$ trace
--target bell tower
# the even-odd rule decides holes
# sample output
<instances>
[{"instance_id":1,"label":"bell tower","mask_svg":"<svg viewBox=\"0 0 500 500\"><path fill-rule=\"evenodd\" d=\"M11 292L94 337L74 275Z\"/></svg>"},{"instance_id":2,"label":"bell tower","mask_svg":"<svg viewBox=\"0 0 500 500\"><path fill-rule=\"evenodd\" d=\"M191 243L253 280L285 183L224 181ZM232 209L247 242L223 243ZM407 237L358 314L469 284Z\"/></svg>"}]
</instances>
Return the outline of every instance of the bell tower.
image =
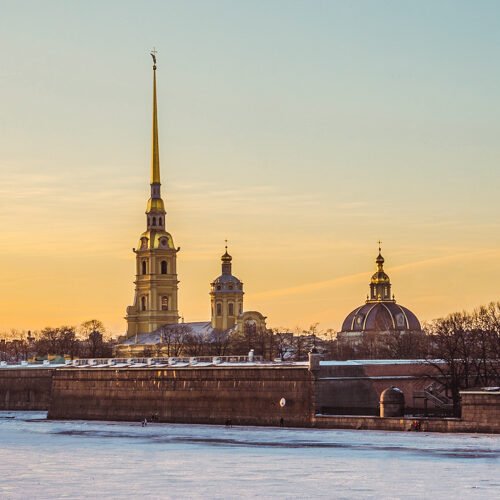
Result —
<instances>
[{"instance_id":1,"label":"bell tower","mask_svg":"<svg viewBox=\"0 0 500 500\"><path fill-rule=\"evenodd\" d=\"M156 82L156 53L154 49L151 54L153 58L153 117L152 132L151 193L147 204L146 217L147 230L140 235L138 248L133 250L136 256L136 273L134 303L127 308L127 338L139 333L150 333L165 324L177 324L179 319L177 298L178 292L178 285L176 264L176 255L180 248L175 248L172 236L166 230L166 213L161 193L158 135Z\"/></svg>"},{"instance_id":2,"label":"bell tower","mask_svg":"<svg viewBox=\"0 0 500 500\"><path fill-rule=\"evenodd\" d=\"M234 327L238 316L243 313L243 284L239 279L232 275L232 257L228 253L226 244L225 251L221 258L222 274L211 283L211 326L219 330L224 331Z\"/></svg>"}]
</instances>

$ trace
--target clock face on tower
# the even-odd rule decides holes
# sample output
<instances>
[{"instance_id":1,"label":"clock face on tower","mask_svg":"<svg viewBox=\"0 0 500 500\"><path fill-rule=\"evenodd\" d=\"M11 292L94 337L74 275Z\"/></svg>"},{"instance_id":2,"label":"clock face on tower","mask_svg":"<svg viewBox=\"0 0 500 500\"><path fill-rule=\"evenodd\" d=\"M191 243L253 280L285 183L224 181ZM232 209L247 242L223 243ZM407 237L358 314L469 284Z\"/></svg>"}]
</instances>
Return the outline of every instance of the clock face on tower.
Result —
<instances>
[{"instance_id":1,"label":"clock face on tower","mask_svg":"<svg viewBox=\"0 0 500 500\"><path fill-rule=\"evenodd\" d=\"M160 241L160 245L163 247L167 247L168 245L168 239L166 238L161 238Z\"/></svg>"}]
</instances>

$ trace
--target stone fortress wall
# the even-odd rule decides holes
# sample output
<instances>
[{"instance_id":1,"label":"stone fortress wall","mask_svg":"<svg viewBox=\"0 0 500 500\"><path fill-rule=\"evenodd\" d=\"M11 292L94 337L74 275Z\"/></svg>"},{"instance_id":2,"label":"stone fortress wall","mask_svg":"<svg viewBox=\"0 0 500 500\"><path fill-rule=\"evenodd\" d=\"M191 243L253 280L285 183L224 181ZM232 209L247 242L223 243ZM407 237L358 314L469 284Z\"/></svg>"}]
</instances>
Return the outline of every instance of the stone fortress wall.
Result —
<instances>
[{"instance_id":1,"label":"stone fortress wall","mask_svg":"<svg viewBox=\"0 0 500 500\"><path fill-rule=\"evenodd\" d=\"M52 390L52 401L47 418L62 419L85 419L138 421L145 418L149 420L153 416L162 422L210 424L224 424L229 418L234 425L279 425L281 417L290 426L308 426L311 420L312 400L314 380L310 372L302 367L252 367L159 368L115 369L60 369L54 374ZM285 406L280 406L281 398L285 398Z\"/></svg>"},{"instance_id":2,"label":"stone fortress wall","mask_svg":"<svg viewBox=\"0 0 500 500\"><path fill-rule=\"evenodd\" d=\"M48 367L44 368L8 368L2 367L0 370L0 410L47 410L49 406L51 398L53 368Z\"/></svg>"}]
</instances>

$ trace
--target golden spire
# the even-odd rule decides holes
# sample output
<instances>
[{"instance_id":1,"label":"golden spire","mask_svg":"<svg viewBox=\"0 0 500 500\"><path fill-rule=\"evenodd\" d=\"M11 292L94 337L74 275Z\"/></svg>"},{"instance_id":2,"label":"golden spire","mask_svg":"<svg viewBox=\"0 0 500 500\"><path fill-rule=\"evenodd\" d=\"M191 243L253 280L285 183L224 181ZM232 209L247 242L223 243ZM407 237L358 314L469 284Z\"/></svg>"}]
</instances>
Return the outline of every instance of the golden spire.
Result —
<instances>
[{"instance_id":1,"label":"golden spire","mask_svg":"<svg viewBox=\"0 0 500 500\"><path fill-rule=\"evenodd\" d=\"M149 200L146 213L165 213L164 203L161 197L160 186L161 188L160 179L159 154L158 134L157 113L156 80L156 55L157 51L154 47L151 53L153 60L153 115L152 138L152 153L151 176L151 196ZM163 228L164 220L163 217L158 219L153 218L148 220L148 229L152 221L155 222L161 221L160 224L153 224L153 226L159 225Z\"/></svg>"},{"instance_id":2,"label":"golden spire","mask_svg":"<svg viewBox=\"0 0 500 500\"><path fill-rule=\"evenodd\" d=\"M153 113L152 136L152 154L151 177L151 183L160 183L159 151L158 136L157 109L156 80L156 55L157 51L154 47L151 53L154 62L153 69Z\"/></svg>"}]
</instances>

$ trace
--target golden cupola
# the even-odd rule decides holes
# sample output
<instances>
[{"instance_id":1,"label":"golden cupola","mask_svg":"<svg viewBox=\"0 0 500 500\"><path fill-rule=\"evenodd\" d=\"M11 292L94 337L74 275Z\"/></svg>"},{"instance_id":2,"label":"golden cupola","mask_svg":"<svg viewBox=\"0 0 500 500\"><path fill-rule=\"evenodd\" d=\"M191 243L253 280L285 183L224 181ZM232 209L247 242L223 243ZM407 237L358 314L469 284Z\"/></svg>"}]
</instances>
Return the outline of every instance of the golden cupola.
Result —
<instances>
[{"instance_id":1,"label":"golden cupola","mask_svg":"<svg viewBox=\"0 0 500 500\"><path fill-rule=\"evenodd\" d=\"M391 301L391 285L389 277L385 272L383 268L383 265L385 261L381 253L381 248L379 245L379 253L375 260L377 271L372 276L370 286L370 294L367 299L367 302L376 301Z\"/></svg>"}]
</instances>

